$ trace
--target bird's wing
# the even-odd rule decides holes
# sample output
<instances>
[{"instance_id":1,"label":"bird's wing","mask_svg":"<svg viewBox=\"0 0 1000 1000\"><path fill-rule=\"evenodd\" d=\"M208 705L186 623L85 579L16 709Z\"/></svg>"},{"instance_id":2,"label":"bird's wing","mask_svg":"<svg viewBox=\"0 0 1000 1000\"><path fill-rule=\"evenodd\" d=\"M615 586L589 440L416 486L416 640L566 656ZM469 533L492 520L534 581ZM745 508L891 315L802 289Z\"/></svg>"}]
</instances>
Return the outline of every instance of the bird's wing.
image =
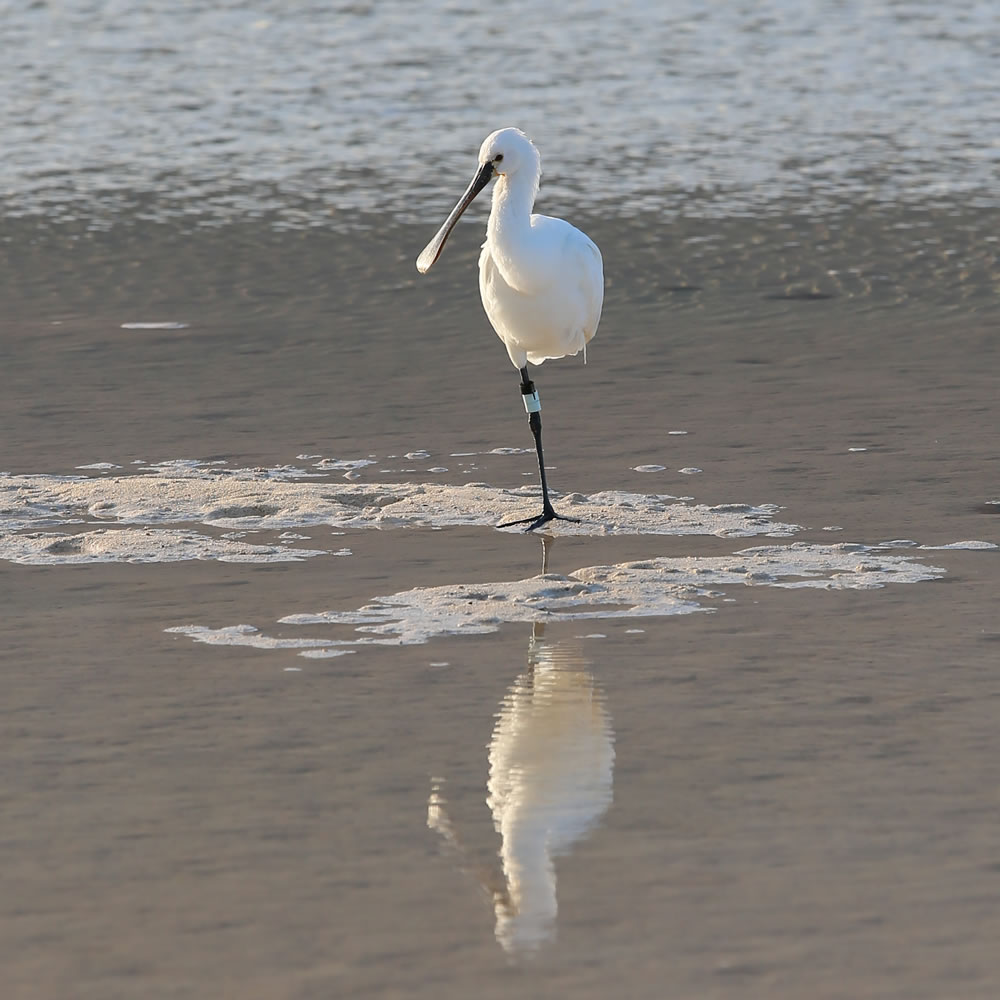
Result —
<instances>
[{"instance_id":1,"label":"bird's wing","mask_svg":"<svg viewBox=\"0 0 1000 1000\"><path fill-rule=\"evenodd\" d=\"M534 214L531 218L531 226L542 228L551 233L561 232L561 253L552 254L551 258L561 268L570 267L576 276L579 312L577 320L584 335L584 343L589 342L596 333L601 316L604 292L603 262L601 253L595 243L583 232L564 220Z\"/></svg>"},{"instance_id":2,"label":"bird's wing","mask_svg":"<svg viewBox=\"0 0 1000 1000\"><path fill-rule=\"evenodd\" d=\"M585 342L589 343L596 333L602 312L604 289L603 260L600 251L594 242L577 230L582 239L578 241L578 250L581 299L585 305L583 323Z\"/></svg>"}]
</instances>

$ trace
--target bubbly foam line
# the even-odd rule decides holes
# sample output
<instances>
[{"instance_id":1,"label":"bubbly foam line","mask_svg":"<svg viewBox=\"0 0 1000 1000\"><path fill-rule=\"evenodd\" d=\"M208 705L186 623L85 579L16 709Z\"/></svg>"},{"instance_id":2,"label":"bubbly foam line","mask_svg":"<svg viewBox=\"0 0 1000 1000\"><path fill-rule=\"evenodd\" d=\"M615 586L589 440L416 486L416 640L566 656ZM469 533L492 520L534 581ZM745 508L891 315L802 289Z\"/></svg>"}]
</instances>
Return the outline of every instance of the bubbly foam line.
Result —
<instances>
[{"instance_id":1,"label":"bubbly foam line","mask_svg":"<svg viewBox=\"0 0 1000 1000\"><path fill-rule=\"evenodd\" d=\"M0 558L22 565L57 565L99 563L160 563L193 560L211 560L234 563L254 563L299 561L325 554L325 550L293 548L287 545L264 545L208 536L192 530L158 529L103 528L74 534L53 532L0 533Z\"/></svg>"},{"instance_id":2,"label":"bubbly foam line","mask_svg":"<svg viewBox=\"0 0 1000 1000\"><path fill-rule=\"evenodd\" d=\"M528 514L540 504L537 486L502 490L480 482L454 486L432 483L357 483L300 481L287 466L276 469L222 469L215 465L186 462L160 463L137 475L84 477L29 475L0 477L0 530L17 531L77 521L82 517L120 524L158 525L184 522L247 530L283 530L320 525L366 529L424 526L436 527L466 525L495 527L499 522ZM722 537L791 536L800 527L775 521L778 506L742 504L703 505L670 495L604 491L587 496L573 492L556 501L581 523L557 522L558 533L582 535L626 534L711 535Z\"/></svg>"},{"instance_id":3,"label":"bubbly foam line","mask_svg":"<svg viewBox=\"0 0 1000 1000\"><path fill-rule=\"evenodd\" d=\"M999 546L997 544L980 540L966 540L940 545L921 545L920 549L925 551L966 550L974 551L979 550L996 550Z\"/></svg>"},{"instance_id":4,"label":"bubbly foam line","mask_svg":"<svg viewBox=\"0 0 1000 1000\"><path fill-rule=\"evenodd\" d=\"M303 649L303 655L330 657L354 653L353 649L337 649L331 648L343 644L332 640L312 639L283 639L262 635L256 627L244 624L214 629L197 626L183 626L168 628L164 632L189 635L194 641L215 645L244 646L263 649Z\"/></svg>"},{"instance_id":5,"label":"bubbly foam line","mask_svg":"<svg viewBox=\"0 0 1000 1000\"><path fill-rule=\"evenodd\" d=\"M750 548L729 556L666 558L582 568L566 576L551 574L513 581L417 588L378 598L355 610L289 614L277 620L280 625L317 626L353 626L359 638L316 641L317 646L414 645L442 636L488 634L508 623L655 617L716 610L705 601L724 597L717 587L750 586L823 589L877 589L891 584L920 582L940 578L946 571L909 557L854 543L831 545L794 543ZM167 630L214 636L210 641L225 642L226 630L190 625Z\"/></svg>"}]
</instances>

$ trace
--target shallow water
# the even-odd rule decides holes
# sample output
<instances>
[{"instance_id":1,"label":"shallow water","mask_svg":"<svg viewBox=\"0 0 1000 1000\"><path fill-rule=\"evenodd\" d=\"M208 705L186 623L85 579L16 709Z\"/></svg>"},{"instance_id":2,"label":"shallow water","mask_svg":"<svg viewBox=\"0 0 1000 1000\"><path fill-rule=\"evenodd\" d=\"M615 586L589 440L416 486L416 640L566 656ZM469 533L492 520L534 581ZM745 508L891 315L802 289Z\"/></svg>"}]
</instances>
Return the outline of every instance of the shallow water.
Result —
<instances>
[{"instance_id":1,"label":"shallow water","mask_svg":"<svg viewBox=\"0 0 1000 1000\"><path fill-rule=\"evenodd\" d=\"M4 965L15 996L197 996L237 986L243 996L507 996L513 991L598 998L626 986L633 996L989 996L997 980L994 768L998 469L991 427L998 348L990 255L971 235L984 219L899 209L893 220L925 220L928 239L964 238L980 253L965 282L914 273L893 251L895 230L868 216L847 232L841 254L890 268L891 281L835 288L828 298L774 294L787 272L762 221L720 223L716 259L676 257L697 289L665 292L655 256L671 229L594 221L614 281L589 364L549 363L538 370L553 485L591 519L555 538L542 581L540 540L491 527L498 506L532 504L534 462L511 367L481 315L474 284L475 235L460 233L441 272L419 283L409 269L426 229L389 223L353 239L246 226L192 233L128 222L108 233L36 232L5 260L0 508L5 602L5 824ZM548 698L532 708L540 629L556 656ZM808 242L793 263L808 274L828 251ZM549 717L565 724L566 741L538 748ZM573 746L597 775L572 772ZM141 322L176 322L175 329L123 328ZM549 828L560 848L538 854Z\"/></svg>"},{"instance_id":2,"label":"shallow water","mask_svg":"<svg viewBox=\"0 0 1000 1000\"><path fill-rule=\"evenodd\" d=\"M0 109L5 138L0 253L0 648L4 654L0 956L10 997L502 997L991 998L999 984L996 768L1000 475L995 438L1000 309L996 15L992 5L848 4L589 9L554 28L546 5L511 5L187 6L77 4L4 9L0 78L18 85ZM419 278L412 261L460 190L483 131L512 117L537 136L545 159L544 208L582 225L602 247L608 279L604 319L587 355L538 368L551 482L580 525L556 525L551 544L493 524L536 503L534 459L512 368L481 313L474 274L485 204L457 232L431 276ZM427 175L411 168L431 134L438 140Z\"/></svg>"}]
</instances>

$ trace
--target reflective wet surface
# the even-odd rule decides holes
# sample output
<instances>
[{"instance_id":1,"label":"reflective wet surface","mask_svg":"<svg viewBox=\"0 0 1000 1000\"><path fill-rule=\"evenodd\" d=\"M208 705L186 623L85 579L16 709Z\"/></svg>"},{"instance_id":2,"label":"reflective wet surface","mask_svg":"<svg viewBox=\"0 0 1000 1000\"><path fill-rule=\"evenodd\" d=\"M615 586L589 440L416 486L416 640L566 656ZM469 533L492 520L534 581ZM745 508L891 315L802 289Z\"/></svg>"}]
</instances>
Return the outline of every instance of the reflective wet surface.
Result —
<instances>
[{"instance_id":1,"label":"reflective wet surface","mask_svg":"<svg viewBox=\"0 0 1000 1000\"><path fill-rule=\"evenodd\" d=\"M5 620L5 856L9 859L3 908L5 963L15 996L190 994L238 983L245 996L507 994L517 988L597 997L625 985L636 995L843 995L844 987L889 996L983 995L995 980L995 633L995 558L980 552L932 553L949 566L947 580L864 591L730 589L715 615L546 625L543 652L522 623L483 637L452 638L315 662L288 651L204 646L160 632L177 615L263 622L282 603L346 605L365 577L416 583L453 576L460 564L494 578L536 562L537 539L525 550L458 528L446 547L385 546L374 536L353 573L332 572L328 561L249 567L214 562L152 566L14 567ZM515 899L518 855L540 841L519 819L555 825L578 808L535 889L550 910ZM426 824L436 786L461 853ZM571 538L554 545L549 571L574 564ZM534 948L504 949L516 932L537 934ZM529 795L557 771L562 774L552 798ZM559 694L538 687L539 671L553 673ZM510 796L515 773L524 797Z\"/></svg>"},{"instance_id":2,"label":"reflective wet surface","mask_svg":"<svg viewBox=\"0 0 1000 1000\"><path fill-rule=\"evenodd\" d=\"M633 5L613 16L592 5L555 20L548 4L477 5L100 4L81 2L5 8L0 186L0 670L1 954L6 997L456 997L982 998L998 994L997 704L1000 470L995 437L1000 311L996 9L988 4ZM433 274L421 279L412 262L460 188L483 135L515 120L538 139L544 161L541 210L572 219L600 244L608 272L604 319L587 356L539 367L551 485L583 521L549 542L492 527L509 509L532 503L536 471L514 371L482 315L474 274L485 209L471 210Z\"/></svg>"},{"instance_id":3,"label":"reflective wet surface","mask_svg":"<svg viewBox=\"0 0 1000 1000\"><path fill-rule=\"evenodd\" d=\"M581 642L547 642L544 623L534 625L527 653L527 669L511 684L501 703L488 749L489 771L486 802L501 840L498 874L495 864L476 873L495 910L497 943L512 956L530 955L555 938L558 912L556 858L569 853L589 832L611 804L614 756L613 731L602 693L596 684ZM470 869L460 835L449 818L442 779L433 779L428 805L427 826L437 832L463 868Z\"/></svg>"}]
</instances>

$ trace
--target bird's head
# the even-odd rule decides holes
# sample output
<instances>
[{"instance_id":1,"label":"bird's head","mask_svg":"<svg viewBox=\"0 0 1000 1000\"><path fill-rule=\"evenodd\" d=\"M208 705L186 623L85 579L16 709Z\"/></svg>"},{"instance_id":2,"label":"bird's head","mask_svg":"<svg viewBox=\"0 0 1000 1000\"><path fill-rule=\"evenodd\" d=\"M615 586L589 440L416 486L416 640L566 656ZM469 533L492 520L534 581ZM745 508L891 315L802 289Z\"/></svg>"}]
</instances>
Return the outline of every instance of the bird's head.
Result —
<instances>
[{"instance_id":1,"label":"bird's head","mask_svg":"<svg viewBox=\"0 0 1000 1000\"><path fill-rule=\"evenodd\" d=\"M494 174L498 176L511 177L524 171L537 176L540 172L540 157L537 149L525 133L516 128L510 127L495 131L485 139L480 149L479 158L480 168L488 163L492 164Z\"/></svg>"},{"instance_id":2,"label":"bird's head","mask_svg":"<svg viewBox=\"0 0 1000 1000\"><path fill-rule=\"evenodd\" d=\"M529 138L519 129L511 127L495 131L488 136L480 148L477 170L465 193L434 237L422 251L416 262L417 269L425 274L438 258L449 235L462 214L477 195L493 178L512 179L516 174L523 173L531 178L536 188L540 172L540 157L536 148Z\"/></svg>"}]
</instances>

